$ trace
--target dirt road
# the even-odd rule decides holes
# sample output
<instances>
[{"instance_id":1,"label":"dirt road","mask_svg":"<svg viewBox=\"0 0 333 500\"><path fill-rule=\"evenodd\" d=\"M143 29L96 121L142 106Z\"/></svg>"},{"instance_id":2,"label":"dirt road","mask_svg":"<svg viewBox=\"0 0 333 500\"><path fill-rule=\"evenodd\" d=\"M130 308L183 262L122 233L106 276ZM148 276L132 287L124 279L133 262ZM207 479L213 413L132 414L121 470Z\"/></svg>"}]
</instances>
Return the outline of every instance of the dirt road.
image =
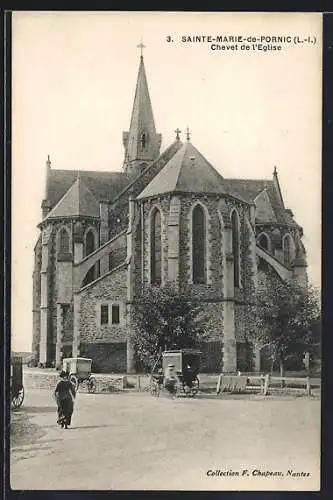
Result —
<instances>
[{"instance_id":1,"label":"dirt road","mask_svg":"<svg viewBox=\"0 0 333 500\"><path fill-rule=\"evenodd\" d=\"M47 391L29 390L22 409L15 413L11 458L11 485L13 489L133 490L173 489L194 490L306 490L319 489L320 423L320 400L285 397L264 399L260 396L219 399L203 395L193 399L154 398L145 393L121 394L78 394L72 428L63 431L56 424L55 402ZM304 474L295 476L288 474L288 470ZM272 476L270 472L282 474Z\"/></svg>"}]
</instances>

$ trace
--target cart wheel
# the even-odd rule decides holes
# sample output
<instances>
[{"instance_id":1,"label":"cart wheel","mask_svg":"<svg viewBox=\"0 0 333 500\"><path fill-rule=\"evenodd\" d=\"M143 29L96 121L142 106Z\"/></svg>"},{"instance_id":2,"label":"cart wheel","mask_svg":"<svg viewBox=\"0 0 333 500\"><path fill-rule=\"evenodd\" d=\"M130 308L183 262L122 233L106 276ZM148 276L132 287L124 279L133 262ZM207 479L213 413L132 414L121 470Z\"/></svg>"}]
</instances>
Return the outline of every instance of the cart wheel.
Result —
<instances>
[{"instance_id":1,"label":"cart wheel","mask_svg":"<svg viewBox=\"0 0 333 500\"><path fill-rule=\"evenodd\" d=\"M175 397L179 397L181 394L185 392L184 386L182 382L178 380L175 385Z\"/></svg>"},{"instance_id":2,"label":"cart wheel","mask_svg":"<svg viewBox=\"0 0 333 500\"><path fill-rule=\"evenodd\" d=\"M192 383L191 392L191 396L193 397L198 393L199 389L199 380L196 376Z\"/></svg>"},{"instance_id":3,"label":"cart wheel","mask_svg":"<svg viewBox=\"0 0 333 500\"><path fill-rule=\"evenodd\" d=\"M150 392L152 396L154 396L158 397L160 394L160 386L158 382L156 380L152 379L150 381Z\"/></svg>"},{"instance_id":4,"label":"cart wheel","mask_svg":"<svg viewBox=\"0 0 333 500\"><path fill-rule=\"evenodd\" d=\"M183 390L184 394L188 397L191 397L192 395L192 387L189 386L185 384L183 386Z\"/></svg>"},{"instance_id":5,"label":"cart wheel","mask_svg":"<svg viewBox=\"0 0 333 500\"><path fill-rule=\"evenodd\" d=\"M87 381L88 392L90 393L94 393L96 390L96 382L95 378L91 376Z\"/></svg>"},{"instance_id":6,"label":"cart wheel","mask_svg":"<svg viewBox=\"0 0 333 500\"><path fill-rule=\"evenodd\" d=\"M11 400L12 406L12 408L16 409L20 408L23 403L24 399L24 388L22 387L20 391L14 396L12 398L12 402Z\"/></svg>"},{"instance_id":7,"label":"cart wheel","mask_svg":"<svg viewBox=\"0 0 333 500\"><path fill-rule=\"evenodd\" d=\"M71 374L69 378L70 381L73 385L75 389L75 391L77 391L79 386L79 382L77 378L74 374Z\"/></svg>"}]
</instances>

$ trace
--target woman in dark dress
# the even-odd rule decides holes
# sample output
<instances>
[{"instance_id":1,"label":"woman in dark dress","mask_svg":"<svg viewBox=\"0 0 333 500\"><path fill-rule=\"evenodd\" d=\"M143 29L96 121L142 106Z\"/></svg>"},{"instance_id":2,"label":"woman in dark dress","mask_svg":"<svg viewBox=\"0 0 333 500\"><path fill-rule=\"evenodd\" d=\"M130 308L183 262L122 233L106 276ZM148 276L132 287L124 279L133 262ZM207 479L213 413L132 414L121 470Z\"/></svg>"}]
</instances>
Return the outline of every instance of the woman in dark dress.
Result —
<instances>
[{"instance_id":1,"label":"woman in dark dress","mask_svg":"<svg viewBox=\"0 0 333 500\"><path fill-rule=\"evenodd\" d=\"M57 403L58 409L58 418L57 423L63 428L67 429L71 423L71 419L74 409L75 389L72 383L70 382L69 377L67 372L61 371L60 376L61 380L57 384L54 394Z\"/></svg>"}]
</instances>

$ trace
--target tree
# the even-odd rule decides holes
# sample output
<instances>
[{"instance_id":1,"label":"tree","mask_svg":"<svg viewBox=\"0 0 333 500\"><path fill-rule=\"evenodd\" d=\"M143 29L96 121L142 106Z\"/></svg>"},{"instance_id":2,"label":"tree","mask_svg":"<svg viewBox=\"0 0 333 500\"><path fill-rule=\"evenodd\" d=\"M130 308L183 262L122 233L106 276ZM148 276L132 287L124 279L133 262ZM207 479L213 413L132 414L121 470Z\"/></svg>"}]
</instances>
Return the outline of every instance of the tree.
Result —
<instances>
[{"instance_id":1,"label":"tree","mask_svg":"<svg viewBox=\"0 0 333 500\"><path fill-rule=\"evenodd\" d=\"M302 285L292 280L285 282L281 281L273 271L269 271L259 279L254 303L247 308L248 339L260 349L264 347L270 347L272 354L272 369L275 360L279 361L281 376L284 376L285 362L288 356L308 352L313 355L317 351L320 343L321 329L320 297L318 291L310 284Z\"/></svg>"},{"instance_id":2,"label":"tree","mask_svg":"<svg viewBox=\"0 0 333 500\"><path fill-rule=\"evenodd\" d=\"M181 292L172 283L168 283L164 286L149 286L133 301L131 313L131 320L133 328L132 342L138 356L145 365L151 365L153 361L163 350L197 347L207 337L206 322L203 303L191 291Z\"/></svg>"}]
</instances>

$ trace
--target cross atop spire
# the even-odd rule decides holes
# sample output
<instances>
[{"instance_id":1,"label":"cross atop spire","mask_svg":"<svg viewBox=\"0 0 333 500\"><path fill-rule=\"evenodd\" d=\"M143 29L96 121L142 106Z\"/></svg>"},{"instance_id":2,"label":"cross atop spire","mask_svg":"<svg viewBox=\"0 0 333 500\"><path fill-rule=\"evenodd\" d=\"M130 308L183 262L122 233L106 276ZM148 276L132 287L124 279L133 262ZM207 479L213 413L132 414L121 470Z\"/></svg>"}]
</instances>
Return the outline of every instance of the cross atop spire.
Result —
<instances>
[{"instance_id":1,"label":"cross atop spire","mask_svg":"<svg viewBox=\"0 0 333 500\"><path fill-rule=\"evenodd\" d=\"M180 140L180 136L179 135L182 131L177 127L178 128L174 131L176 134L176 140L178 141Z\"/></svg>"},{"instance_id":2,"label":"cross atop spire","mask_svg":"<svg viewBox=\"0 0 333 500\"><path fill-rule=\"evenodd\" d=\"M143 49L147 47L143 44L142 38L141 37L141 41L139 45L137 45L137 48L140 48L140 57L143 58Z\"/></svg>"},{"instance_id":3,"label":"cross atop spire","mask_svg":"<svg viewBox=\"0 0 333 500\"><path fill-rule=\"evenodd\" d=\"M48 153L47 158L46 164L48 168L52 168L51 167L50 155Z\"/></svg>"},{"instance_id":4,"label":"cross atop spire","mask_svg":"<svg viewBox=\"0 0 333 500\"><path fill-rule=\"evenodd\" d=\"M190 139L190 131L188 126L187 125L186 133L186 137L189 142Z\"/></svg>"}]
</instances>

